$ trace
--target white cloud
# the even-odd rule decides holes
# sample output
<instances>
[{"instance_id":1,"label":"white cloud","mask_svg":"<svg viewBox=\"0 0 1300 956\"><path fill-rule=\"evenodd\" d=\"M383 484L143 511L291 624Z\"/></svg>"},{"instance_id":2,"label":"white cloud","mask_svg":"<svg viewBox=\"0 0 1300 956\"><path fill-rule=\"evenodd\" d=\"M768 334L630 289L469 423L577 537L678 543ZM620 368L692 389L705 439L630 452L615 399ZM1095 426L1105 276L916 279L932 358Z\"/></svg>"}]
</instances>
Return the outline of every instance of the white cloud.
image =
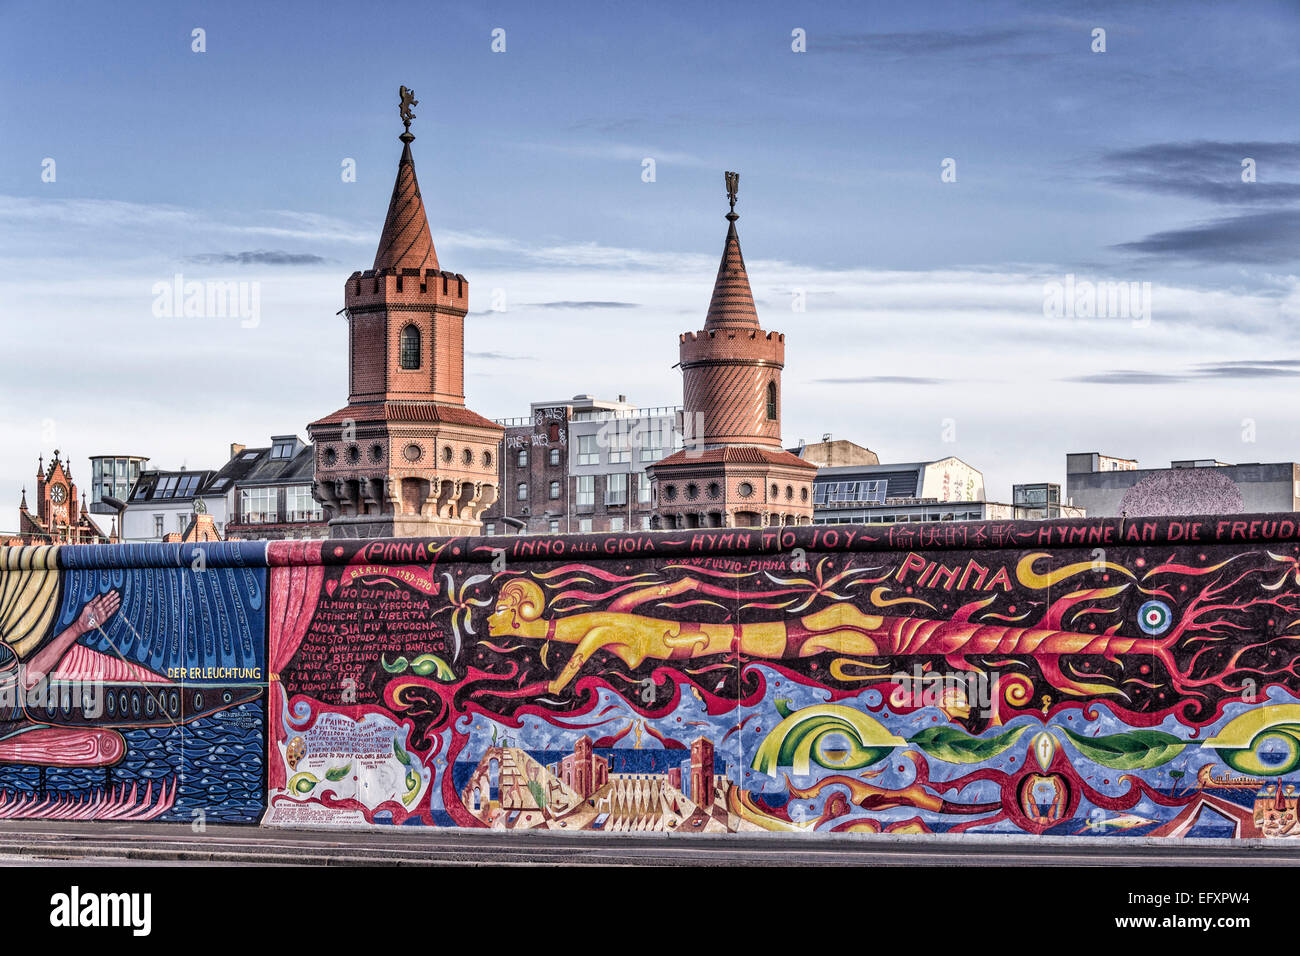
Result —
<instances>
[{"instance_id":1,"label":"white cloud","mask_svg":"<svg viewBox=\"0 0 1300 956\"><path fill-rule=\"evenodd\" d=\"M823 268L750 256L748 266L763 325L787 334L784 418L787 443L831 433L860 442L895 461L956 455L984 470L991 498L1007 499L1012 481L1062 480L1066 451L1105 450L1155 463L1190 456L1252 461L1296 458L1290 380L1208 381L1187 386L1110 386L1067 381L1078 376L1123 369L1179 373L1195 362L1288 358L1300 315L1300 280L1272 275L1266 289L1224 290L1155 284L1151 325L1139 329L1125 319L1044 319L1044 283L1063 278L1044 267L916 271ZM15 525L19 489L54 445L75 455L74 474L88 479L87 454L111 452L146 453L161 466L217 467L231 442L262 444L274 433L295 431L346 402L346 325L337 315L345 276L367 266L374 237L338 218L280 210L264 226L179 207L82 200L32 201L0 196L0 303L5 327L6 375L0 386L0 440L9 451L0 467L0 531ZM466 329L467 380L469 405L489 417L520 415L530 402L582 393L625 395L645 405L680 404L677 334L702 326L717 265L716 256L578 243L542 244L477 232L434 236L444 264L471 279L471 312ZM249 330L234 320L155 319L150 287L177 271L196 278L238 278L261 282L261 323ZM181 254L238 251L238 238L254 234L303 241L294 251L328 255L339 263L297 267L176 265ZM884 377L935 379L937 384L834 384L818 380ZM524 303L634 303L639 307L559 309ZM508 312L487 312L493 289L505 290ZM1241 443L1241 419L1254 418L1258 443ZM490 359L492 353L530 356L525 376L516 361ZM806 312L792 310L792 290L806 291ZM955 420L957 443L942 441L943 422Z\"/></svg>"}]
</instances>

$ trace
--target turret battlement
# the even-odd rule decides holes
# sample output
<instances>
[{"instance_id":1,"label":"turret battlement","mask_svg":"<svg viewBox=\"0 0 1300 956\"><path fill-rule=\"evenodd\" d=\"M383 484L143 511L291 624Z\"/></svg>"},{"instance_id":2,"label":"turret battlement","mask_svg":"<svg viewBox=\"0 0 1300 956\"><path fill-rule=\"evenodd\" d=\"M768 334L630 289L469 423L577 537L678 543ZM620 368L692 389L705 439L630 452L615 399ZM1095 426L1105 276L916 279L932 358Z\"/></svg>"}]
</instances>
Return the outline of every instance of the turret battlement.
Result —
<instances>
[{"instance_id":1,"label":"turret battlement","mask_svg":"<svg viewBox=\"0 0 1300 956\"><path fill-rule=\"evenodd\" d=\"M785 337L783 333L759 329L727 328L717 328L683 333L679 337L680 360L683 367L701 363L749 364L782 366L784 362Z\"/></svg>"},{"instance_id":2,"label":"turret battlement","mask_svg":"<svg viewBox=\"0 0 1300 956\"><path fill-rule=\"evenodd\" d=\"M407 268L372 270L354 272L345 282L345 304L349 309L371 305L402 303L441 306L457 311L468 311L468 281L463 275L442 270Z\"/></svg>"},{"instance_id":3,"label":"turret battlement","mask_svg":"<svg viewBox=\"0 0 1300 956\"><path fill-rule=\"evenodd\" d=\"M715 328L715 329L692 331L681 333L679 337L679 342L696 341L702 336L712 339L720 336L727 339L752 339L762 338L770 340L775 336L779 341L784 342L784 333L774 331Z\"/></svg>"}]
</instances>

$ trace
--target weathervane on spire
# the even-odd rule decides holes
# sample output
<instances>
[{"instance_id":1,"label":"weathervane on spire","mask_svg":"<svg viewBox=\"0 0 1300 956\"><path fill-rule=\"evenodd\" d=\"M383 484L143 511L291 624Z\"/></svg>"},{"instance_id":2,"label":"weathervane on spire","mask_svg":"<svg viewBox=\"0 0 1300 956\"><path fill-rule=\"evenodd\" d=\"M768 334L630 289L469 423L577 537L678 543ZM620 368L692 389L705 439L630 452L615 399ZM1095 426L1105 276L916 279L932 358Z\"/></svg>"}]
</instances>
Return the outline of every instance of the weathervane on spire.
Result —
<instances>
[{"instance_id":1,"label":"weathervane on spire","mask_svg":"<svg viewBox=\"0 0 1300 956\"><path fill-rule=\"evenodd\" d=\"M734 210L735 204L737 199L739 176L737 172L727 171L724 173L726 186L730 207L730 211L726 218L733 221L738 217Z\"/></svg>"},{"instance_id":2,"label":"weathervane on spire","mask_svg":"<svg viewBox=\"0 0 1300 956\"><path fill-rule=\"evenodd\" d=\"M409 133L410 124L415 117L412 111L412 107L419 106L419 101L414 98L414 91L402 85L399 89L400 100L399 111L405 127L404 132L400 138L406 143L415 137Z\"/></svg>"}]
</instances>

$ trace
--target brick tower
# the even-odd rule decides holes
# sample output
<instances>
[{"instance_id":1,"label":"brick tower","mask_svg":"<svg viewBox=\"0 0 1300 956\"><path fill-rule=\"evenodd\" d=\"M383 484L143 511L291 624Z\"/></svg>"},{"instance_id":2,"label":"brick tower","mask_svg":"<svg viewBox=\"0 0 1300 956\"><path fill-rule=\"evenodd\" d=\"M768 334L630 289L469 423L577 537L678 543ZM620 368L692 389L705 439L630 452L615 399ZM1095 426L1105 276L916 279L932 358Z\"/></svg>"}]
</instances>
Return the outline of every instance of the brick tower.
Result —
<instances>
[{"instance_id":1,"label":"brick tower","mask_svg":"<svg viewBox=\"0 0 1300 956\"><path fill-rule=\"evenodd\" d=\"M735 225L738 216L734 211L739 175L728 171L725 176L730 206L728 231L703 331L682 333L679 346L684 388L683 409L687 446L650 467L654 489L656 522L659 528L804 525L812 522L812 483L817 468L781 448L781 373L784 363L785 335L760 328Z\"/></svg>"},{"instance_id":2,"label":"brick tower","mask_svg":"<svg viewBox=\"0 0 1300 956\"><path fill-rule=\"evenodd\" d=\"M468 282L462 275L440 270L410 150L413 92L402 86L403 147L387 215L372 269L353 273L345 282L345 313L349 326L349 396L347 406L307 426L316 452L314 496L322 503L332 537L436 536L479 533L482 513L498 496L498 448L504 429L465 407L463 327L468 308Z\"/></svg>"}]
</instances>

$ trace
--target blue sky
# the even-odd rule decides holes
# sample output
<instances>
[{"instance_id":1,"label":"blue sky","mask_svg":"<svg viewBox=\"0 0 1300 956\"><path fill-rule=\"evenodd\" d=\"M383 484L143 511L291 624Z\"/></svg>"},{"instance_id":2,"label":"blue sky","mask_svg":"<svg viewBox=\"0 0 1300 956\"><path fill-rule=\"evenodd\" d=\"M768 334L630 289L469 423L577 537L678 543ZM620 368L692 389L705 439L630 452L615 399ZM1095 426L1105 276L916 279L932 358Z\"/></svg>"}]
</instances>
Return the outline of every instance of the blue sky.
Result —
<instances>
[{"instance_id":1,"label":"blue sky","mask_svg":"<svg viewBox=\"0 0 1300 956\"><path fill-rule=\"evenodd\" d=\"M1300 459L1300 432L1292 412L1300 323L1300 4L1290 3L756 3L735 11L703 4L156 4L0 3L0 321L6 373L0 385L0 510L55 444L71 454L83 480L89 453L143 452L161 466L218 467L231 440L259 445L340 406L346 398L342 280L372 260L398 156L397 85L417 91L414 154L442 266L470 278L468 403L490 417L525 414L529 402L587 392L657 405L680 402L675 335L701 325L724 232L722 170L740 170L740 230L763 325L788 333L784 434L788 444L833 432L897 461L957 455L985 471L990 498L1007 500L1012 482L1062 478L1065 452L1096 449L1158 465L1183 456L1245 461ZM188 279L258 281L262 308L256 328L225 319L157 318L150 287L180 272ZM1080 280L1151 282L1151 322L1044 315L1044 288L1072 273ZM1257 182L1240 181L1244 157L1256 160ZM807 53L791 51L793 29L806 30ZM943 159L956 160L956 182L941 182ZM493 29L505 29L506 52L491 52ZM191 51L193 28L206 31L206 52ZM642 182L643 159L656 160L655 182ZM1106 52L1091 51L1096 27L1106 30ZM356 160L356 182L339 176L344 159ZM503 292L506 311L488 311L493 289ZM56 181L42 182L44 159L56 161Z\"/></svg>"}]
</instances>

